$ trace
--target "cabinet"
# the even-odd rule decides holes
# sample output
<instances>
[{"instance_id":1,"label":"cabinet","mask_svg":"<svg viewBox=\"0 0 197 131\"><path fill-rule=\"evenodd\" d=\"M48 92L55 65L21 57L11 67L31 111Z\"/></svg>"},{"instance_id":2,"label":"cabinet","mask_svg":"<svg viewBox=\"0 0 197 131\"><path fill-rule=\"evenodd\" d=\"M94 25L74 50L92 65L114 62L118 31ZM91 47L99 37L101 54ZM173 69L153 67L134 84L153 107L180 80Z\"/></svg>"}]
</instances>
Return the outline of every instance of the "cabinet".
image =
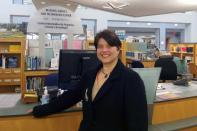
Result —
<instances>
[{"instance_id":1,"label":"cabinet","mask_svg":"<svg viewBox=\"0 0 197 131\"><path fill-rule=\"evenodd\" d=\"M0 38L0 74L1 72L0 79L0 92L4 92L2 93L9 92L19 91L21 90L22 80L22 76L24 68L24 64L23 66L24 60L24 52L25 42L25 38Z\"/></svg>"},{"instance_id":2,"label":"cabinet","mask_svg":"<svg viewBox=\"0 0 197 131\"><path fill-rule=\"evenodd\" d=\"M170 43L169 45L169 49L170 53L174 56L176 56L182 59L186 59L186 60L196 64L197 66L197 43Z\"/></svg>"}]
</instances>

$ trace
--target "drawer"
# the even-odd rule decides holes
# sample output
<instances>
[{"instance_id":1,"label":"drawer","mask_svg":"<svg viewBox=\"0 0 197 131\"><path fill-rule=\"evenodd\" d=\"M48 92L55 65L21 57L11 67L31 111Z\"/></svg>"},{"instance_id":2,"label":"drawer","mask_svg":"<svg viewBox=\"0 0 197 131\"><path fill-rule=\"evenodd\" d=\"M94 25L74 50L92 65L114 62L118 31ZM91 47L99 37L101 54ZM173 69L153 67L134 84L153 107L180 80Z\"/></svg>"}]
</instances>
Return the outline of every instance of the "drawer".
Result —
<instances>
[{"instance_id":1,"label":"drawer","mask_svg":"<svg viewBox=\"0 0 197 131\"><path fill-rule=\"evenodd\" d=\"M17 74L21 73L21 69L19 68L12 68L12 73Z\"/></svg>"},{"instance_id":2,"label":"drawer","mask_svg":"<svg viewBox=\"0 0 197 131\"><path fill-rule=\"evenodd\" d=\"M12 81L12 79L7 78L6 80L6 78L2 81L5 83L11 83Z\"/></svg>"},{"instance_id":3,"label":"drawer","mask_svg":"<svg viewBox=\"0 0 197 131\"><path fill-rule=\"evenodd\" d=\"M18 82L22 81L18 78L14 79L12 79L12 82Z\"/></svg>"},{"instance_id":4,"label":"drawer","mask_svg":"<svg viewBox=\"0 0 197 131\"><path fill-rule=\"evenodd\" d=\"M12 73L12 70L10 69L3 69L3 73L7 74Z\"/></svg>"}]
</instances>

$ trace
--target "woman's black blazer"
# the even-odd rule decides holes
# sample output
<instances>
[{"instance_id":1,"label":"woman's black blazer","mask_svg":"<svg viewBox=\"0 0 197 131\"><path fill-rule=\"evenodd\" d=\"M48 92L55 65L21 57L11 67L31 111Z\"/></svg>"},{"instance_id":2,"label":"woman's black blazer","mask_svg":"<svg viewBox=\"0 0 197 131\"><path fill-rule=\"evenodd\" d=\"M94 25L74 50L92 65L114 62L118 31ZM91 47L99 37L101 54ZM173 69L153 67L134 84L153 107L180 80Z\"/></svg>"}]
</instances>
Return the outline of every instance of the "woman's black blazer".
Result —
<instances>
[{"instance_id":1,"label":"woman's black blazer","mask_svg":"<svg viewBox=\"0 0 197 131\"><path fill-rule=\"evenodd\" d=\"M147 104L144 85L143 82L137 73L127 68L122 64L120 59L117 64L113 70L108 78L100 89L93 101L91 97L93 85L98 71L102 66L99 66L97 69L87 72L82 78L79 85L77 87L66 92L50 103L45 105L39 106L34 107L33 113L35 117L39 117L55 113L61 111L70 107L78 102L82 99L83 107L83 119L80 125L79 131L148 131L148 125Z\"/></svg>"}]
</instances>

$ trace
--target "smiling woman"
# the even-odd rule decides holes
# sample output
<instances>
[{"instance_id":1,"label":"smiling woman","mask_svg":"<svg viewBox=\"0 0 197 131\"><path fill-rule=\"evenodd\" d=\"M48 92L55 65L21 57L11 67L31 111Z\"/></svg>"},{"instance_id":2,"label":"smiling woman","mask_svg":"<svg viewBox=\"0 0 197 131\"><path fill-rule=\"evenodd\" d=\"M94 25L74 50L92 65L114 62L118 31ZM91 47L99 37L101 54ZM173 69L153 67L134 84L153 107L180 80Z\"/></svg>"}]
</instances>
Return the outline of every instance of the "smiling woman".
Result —
<instances>
[{"instance_id":1,"label":"smiling woman","mask_svg":"<svg viewBox=\"0 0 197 131\"><path fill-rule=\"evenodd\" d=\"M47 104L34 107L33 113L35 117L39 117L49 115L61 111L70 107L78 102L82 99L83 107L83 119L80 125L79 131L148 131L148 125L147 104L144 85L142 80L138 74L132 70L125 67L118 57L120 52L121 43L117 35L113 32L109 30L104 30L96 35L94 44L96 48L97 56L101 63L99 66L86 72L82 77L79 84L74 89L66 91L60 96L56 99Z\"/></svg>"}]
</instances>

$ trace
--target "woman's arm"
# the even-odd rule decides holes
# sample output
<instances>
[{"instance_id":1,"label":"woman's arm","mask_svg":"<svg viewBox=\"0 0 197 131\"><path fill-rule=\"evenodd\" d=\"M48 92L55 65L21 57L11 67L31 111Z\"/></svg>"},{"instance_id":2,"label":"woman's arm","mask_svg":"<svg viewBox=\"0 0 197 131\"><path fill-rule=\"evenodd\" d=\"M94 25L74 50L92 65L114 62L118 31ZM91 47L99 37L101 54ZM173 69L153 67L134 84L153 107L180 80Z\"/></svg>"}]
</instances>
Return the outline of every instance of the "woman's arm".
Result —
<instances>
[{"instance_id":1,"label":"woman's arm","mask_svg":"<svg viewBox=\"0 0 197 131\"><path fill-rule=\"evenodd\" d=\"M55 99L50 102L50 103L42 105L37 106L33 108L33 112L32 112L35 117L40 117L45 116L59 112L64 110L72 106L78 102L82 99L83 91L83 87L84 79L85 77L83 76L80 82L79 81L79 85L78 83L75 88L69 89L69 90L64 92L63 94L59 96Z\"/></svg>"}]
</instances>

